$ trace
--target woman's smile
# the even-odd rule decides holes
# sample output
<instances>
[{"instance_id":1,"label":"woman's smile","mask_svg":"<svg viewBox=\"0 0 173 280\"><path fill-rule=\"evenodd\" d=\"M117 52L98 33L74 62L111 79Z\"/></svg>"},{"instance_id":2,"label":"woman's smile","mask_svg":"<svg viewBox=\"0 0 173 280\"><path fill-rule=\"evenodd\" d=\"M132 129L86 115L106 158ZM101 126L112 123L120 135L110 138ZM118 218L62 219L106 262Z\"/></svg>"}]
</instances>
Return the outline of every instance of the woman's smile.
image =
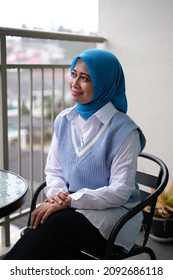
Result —
<instances>
[{"instance_id":1,"label":"woman's smile","mask_svg":"<svg viewBox=\"0 0 173 280\"><path fill-rule=\"evenodd\" d=\"M72 96L79 96L83 93L78 91L77 91L72 88Z\"/></svg>"}]
</instances>

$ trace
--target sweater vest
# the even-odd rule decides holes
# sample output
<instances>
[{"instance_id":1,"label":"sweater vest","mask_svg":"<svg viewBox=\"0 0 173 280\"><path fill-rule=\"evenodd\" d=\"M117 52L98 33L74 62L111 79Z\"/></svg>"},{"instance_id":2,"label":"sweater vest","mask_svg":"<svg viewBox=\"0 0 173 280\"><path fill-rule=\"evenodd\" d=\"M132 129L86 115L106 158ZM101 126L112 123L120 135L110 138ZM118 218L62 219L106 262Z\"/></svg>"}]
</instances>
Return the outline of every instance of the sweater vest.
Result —
<instances>
[{"instance_id":1,"label":"sweater vest","mask_svg":"<svg viewBox=\"0 0 173 280\"><path fill-rule=\"evenodd\" d=\"M132 131L137 129L140 135L141 147L141 152L145 145L145 138L142 132L132 119L128 116L118 111L107 125L103 125L90 141L80 148L78 144L77 135L73 126L67 119L65 115L58 115L55 121L55 131L58 143L58 155L64 178L70 193L75 192L83 188L95 189L109 185L111 164L116 154L126 138L130 133Z\"/></svg>"}]
</instances>

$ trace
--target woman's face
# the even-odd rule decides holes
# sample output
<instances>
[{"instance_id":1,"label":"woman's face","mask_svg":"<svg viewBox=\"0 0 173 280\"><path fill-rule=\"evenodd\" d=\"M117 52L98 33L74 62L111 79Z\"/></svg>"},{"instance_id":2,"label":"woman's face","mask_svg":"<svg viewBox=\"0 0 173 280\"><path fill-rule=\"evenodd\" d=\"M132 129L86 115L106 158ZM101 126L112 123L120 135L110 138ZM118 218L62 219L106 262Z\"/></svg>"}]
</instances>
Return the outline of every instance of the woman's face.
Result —
<instances>
[{"instance_id":1,"label":"woman's face","mask_svg":"<svg viewBox=\"0 0 173 280\"><path fill-rule=\"evenodd\" d=\"M91 78L84 62L80 59L76 62L76 64L74 68L71 73L71 76L69 80L69 84L70 86L73 99L76 103L85 104L91 102L94 96L94 93Z\"/></svg>"}]
</instances>

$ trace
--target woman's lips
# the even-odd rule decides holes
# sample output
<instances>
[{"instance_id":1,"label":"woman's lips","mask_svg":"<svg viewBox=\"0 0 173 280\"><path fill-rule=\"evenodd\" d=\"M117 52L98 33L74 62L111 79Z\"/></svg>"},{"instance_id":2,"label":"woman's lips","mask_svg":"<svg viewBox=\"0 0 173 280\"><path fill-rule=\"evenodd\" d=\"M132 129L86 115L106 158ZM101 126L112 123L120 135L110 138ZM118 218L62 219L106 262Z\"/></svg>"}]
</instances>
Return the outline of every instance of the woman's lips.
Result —
<instances>
[{"instance_id":1,"label":"woman's lips","mask_svg":"<svg viewBox=\"0 0 173 280\"><path fill-rule=\"evenodd\" d=\"M81 92L73 91L72 89L72 95L74 96L78 96L82 94Z\"/></svg>"}]
</instances>

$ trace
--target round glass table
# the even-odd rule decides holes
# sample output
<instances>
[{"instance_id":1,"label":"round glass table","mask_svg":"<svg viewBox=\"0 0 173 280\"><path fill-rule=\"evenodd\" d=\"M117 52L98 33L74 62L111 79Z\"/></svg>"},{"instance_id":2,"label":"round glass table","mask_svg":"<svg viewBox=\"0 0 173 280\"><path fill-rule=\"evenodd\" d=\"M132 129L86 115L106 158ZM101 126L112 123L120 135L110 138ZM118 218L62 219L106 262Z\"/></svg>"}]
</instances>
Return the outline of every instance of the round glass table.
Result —
<instances>
[{"instance_id":1,"label":"round glass table","mask_svg":"<svg viewBox=\"0 0 173 280\"><path fill-rule=\"evenodd\" d=\"M27 192L28 190L28 185L26 181L20 176L10 171L6 170L0 170L0 218L7 216L21 207L25 201Z\"/></svg>"}]
</instances>

